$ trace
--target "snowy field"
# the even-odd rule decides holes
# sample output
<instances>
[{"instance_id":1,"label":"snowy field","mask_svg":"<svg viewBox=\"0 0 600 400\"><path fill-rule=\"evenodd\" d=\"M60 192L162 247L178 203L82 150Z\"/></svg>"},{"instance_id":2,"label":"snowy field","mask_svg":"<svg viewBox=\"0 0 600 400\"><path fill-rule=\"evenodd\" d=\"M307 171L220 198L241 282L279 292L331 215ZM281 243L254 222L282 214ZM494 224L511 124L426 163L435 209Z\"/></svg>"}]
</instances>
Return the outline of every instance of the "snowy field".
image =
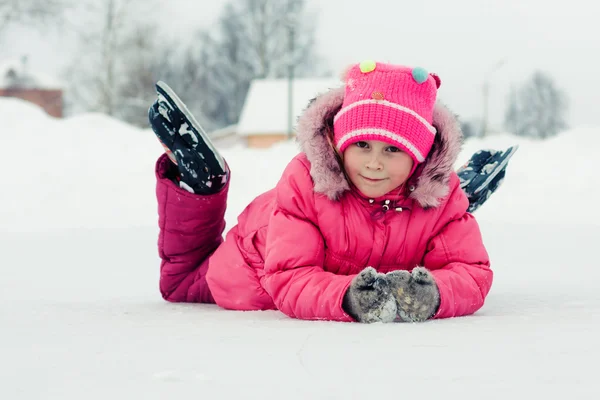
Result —
<instances>
[{"instance_id":1,"label":"snowy field","mask_svg":"<svg viewBox=\"0 0 600 400\"><path fill-rule=\"evenodd\" d=\"M510 164L504 185L477 213L496 276L485 306L473 316L415 324L370 325L292 320L277 312L231 312L210 305L170 304L161 299L158 289L157 221L153 165L162 150L150 130L138 130L101 115L90 114L56 121L25 102L0 98L2 187L0 201L0 399L241 399L376 399L380 396L402 399L600 399L600 385L594 365L600 353L600 294L597 288L600 277L597 243L600 239L599 178L596 155L600 153L600 128L574 130L541 144L505 135L468 142L456 167L478 148L502 148L519 142L520 148ZM274 185L287 162L297 151L294 144L288 143L262 152L236 148L223 150L233 170L227 222L230 228L241 210L256 195Z\"/></svg>"}]
</instances>

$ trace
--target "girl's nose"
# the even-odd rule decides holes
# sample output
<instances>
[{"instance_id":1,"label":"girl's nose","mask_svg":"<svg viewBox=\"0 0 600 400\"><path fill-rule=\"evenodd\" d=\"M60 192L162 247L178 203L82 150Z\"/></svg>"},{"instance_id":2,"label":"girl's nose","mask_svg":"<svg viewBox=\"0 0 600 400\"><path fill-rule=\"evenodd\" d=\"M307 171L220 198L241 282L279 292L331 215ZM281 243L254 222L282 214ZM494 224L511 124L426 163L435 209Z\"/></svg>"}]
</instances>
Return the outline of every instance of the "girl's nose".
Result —
<instances>
[{"instance_id":1,"label":"girl's nose","mask_svg":"<svg viewBox=\"0 0 600 400\"><path fill-rule=\"evenodd\" d=\"M376 154L368 159L366 166L368 169L379 170L383 168L382 164Z\"/></svg>"}]
</instances>

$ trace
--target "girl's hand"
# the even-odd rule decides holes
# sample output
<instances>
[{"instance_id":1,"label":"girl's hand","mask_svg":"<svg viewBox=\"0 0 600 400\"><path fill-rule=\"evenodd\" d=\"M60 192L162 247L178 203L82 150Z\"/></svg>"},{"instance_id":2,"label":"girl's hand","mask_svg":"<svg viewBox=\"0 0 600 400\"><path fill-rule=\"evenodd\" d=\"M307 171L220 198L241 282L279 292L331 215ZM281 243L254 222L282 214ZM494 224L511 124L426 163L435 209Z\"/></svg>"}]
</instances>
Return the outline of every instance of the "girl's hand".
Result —
<instances>
[{"instance_id":1,"label":"girl's hand","mask_svg":"<svg viewBox=\"0 0 600 400\"><path fill-rule=\"evenodd\" d=\"M432 317L438 309L440 300L439 291L432 275L425 267L415 267L411 273L404 270L393 271L386 274L386 278L389 284L392 293L396 300L398 316L403 322L422 322Z\"/></svg>"},{"instance_id":2,"label":"girl's hand","mask_svg":"<svg viewBox=\"0 0 600 400\"><path fill-rule=\"evenodd\" d=\"M366 323L381 322L392 322L396 317L397 312L395 299L390 290L390 286L384 274L378 273L373 267L367 267L356 276L352 282L344 297L343 307L346 312L358 321Z\"/></svg>"}]
</instances>

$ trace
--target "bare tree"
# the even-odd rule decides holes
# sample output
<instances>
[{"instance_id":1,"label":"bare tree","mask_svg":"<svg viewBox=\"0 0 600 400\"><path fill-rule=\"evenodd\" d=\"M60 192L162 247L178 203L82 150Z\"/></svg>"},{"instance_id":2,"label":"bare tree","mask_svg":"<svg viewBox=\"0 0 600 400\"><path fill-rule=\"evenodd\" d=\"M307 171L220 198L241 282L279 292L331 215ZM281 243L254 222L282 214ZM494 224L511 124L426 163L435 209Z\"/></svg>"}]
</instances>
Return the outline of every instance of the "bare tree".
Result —
<instances>
[{"instance_id":1,"label":"bare tree","mask_svg":"<svg viewBox=\"0 0 600 400\"><path fill-rule=\"evenodd\" d=\"M156 27L144 21L155 21L155 18L140 18L140 9L149 9L148 0L85 0L78 12L80 26L76 29L81 45L75 61L66 74L71 85L67 102L70 112L86 110L105 113L138 125L147 126L147 109L155 99L154 84L159 79L167 82L182 98L197 118L210 130L237 122L251 81L256 78L281 78L293 73L297 76L312 74L320 69L320 61L314 53L314 19L305 9L305 0L232 0L226 6L218 21L216 30L199 32L173 44L163 37ZM81 17L81 9L85 10L87 16Z\"/></svg>"},{"instance_id":2,"label":"bare tree","mask_svg":"<svg viewBox=\"0 0 600 400\"><path fill-rule=\"evenodd\" d=\"M324 70L322 63L315 51L314 40L316 17L306 10L306 0L232 0L225 7L217 23L217 29L210 32L200 32L192 43L183 53L178 64L179 72L172 83L173 88L183 96L194 113L202 113L206 118L206 123L214 128L236 123L239 118L251 80L258 78L285 78L291 73L295 76L315 75Z\"/></svg>"},{"instance_id":3,"label":"bare tree","mask_svg":"<svg viewBox=\"0 0 600 400\"><path fill-rule=\"evenodd\" d=\"M170 64L171 54L170 46L166 42L162 42L159 48L154 27L142 26L136 29L123 43L125 51L120 56L123 66L120 72L124 78L117 87L113 104L116 105L115 116L130 123L144 127L148 125L148 108L156 98L155 83L167 72L173 70Z\"/></svg>"},{"instance_id":4,"label":"bare tree","mask_svg":"<svg viewBox=\"0 0 600 400\"><path fill-rule=\"evenodd\" d=\"M95 111L128 120L132 112L124 108L135 106L138 111L141 107L138 93L134 93L136 88L148 91L149 83L156 77L148 77L155 64L149 59L154 50L154 28L140 17L140 10L147 6L148 0L98 0L81 3L77 15L80 24L76 29L78 37L79 49L73 63L66 72L70 84L69 93L69 104L71 111Z\"/></svg>"},{"instance_id":5,"label":"bare tree","mask_svg":"<svg viewBox=\"0 0 600 400\"><path fill-rule=\"evenodd\" d=\"M35 26L38 24L48 23L55 21L61 17L66 7L73 2L70 0L0 0L0 34L12 25L22 25Z\"/></svg>"},{"instance_id":6,"label":"bare tree","mask_svg":"<svg viewBox=\"0 0 600 400\"><path fill-rule=\"evenodd\" d=\"M525 136L544 139L555 135L567 128L566 115L568 108L567 96L563 91L557 88L553 79L548 75L537 70L528 81L518 90L511 90L507 109L505 113L505 127L516 135Z\"/></svg>"}]
</instances>

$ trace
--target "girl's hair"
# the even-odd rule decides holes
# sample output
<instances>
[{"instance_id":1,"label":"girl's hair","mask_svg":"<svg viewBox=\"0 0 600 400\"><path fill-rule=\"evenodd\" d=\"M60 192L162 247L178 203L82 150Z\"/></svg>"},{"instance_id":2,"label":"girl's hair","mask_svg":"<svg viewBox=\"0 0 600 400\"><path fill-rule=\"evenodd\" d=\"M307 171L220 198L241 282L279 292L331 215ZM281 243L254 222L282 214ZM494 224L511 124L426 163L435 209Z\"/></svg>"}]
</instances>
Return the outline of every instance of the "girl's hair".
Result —
<instances>
[{"instance_id":1,"label":"girl's hair","mask_svg":"<svg viewBox=\"0 0 600 400\"><path fill-rule=\"evenodd\" d=\"M324 121L324 125L322 133L325 137L330 147L334 153L336 160L341 171L346 175L343 163L343 156L338 150L334 142L334 133L333 126L334 118L341 108L341 105L332 110L325 116Z\"/></svg>"}]
</instances>

